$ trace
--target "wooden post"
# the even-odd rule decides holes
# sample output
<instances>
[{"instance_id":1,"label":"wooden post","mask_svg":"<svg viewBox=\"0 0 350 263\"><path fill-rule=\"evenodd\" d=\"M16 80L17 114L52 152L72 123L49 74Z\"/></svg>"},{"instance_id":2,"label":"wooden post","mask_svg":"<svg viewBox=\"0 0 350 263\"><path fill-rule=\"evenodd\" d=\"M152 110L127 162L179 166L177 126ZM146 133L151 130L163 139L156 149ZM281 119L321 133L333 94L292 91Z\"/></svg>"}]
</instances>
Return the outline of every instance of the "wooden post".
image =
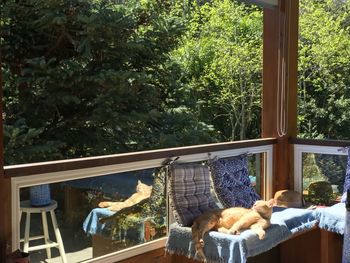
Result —
<instances>
[{"instance_id":1,"label":"wooden post","mask_svg":"<svg viewBox=\"0 0 350 263\"><path fill-rule=\"evenodd\" d=\"M279 6L275 9L264 9L263 47L263 92L262 96L263 100L262 113L262 138L273 137L278 138L278 142L274 148L273 183L273 192L282 189L293 189L293 148L289 146L288 141L289 137L295 137L297 133L297 61L298 39L298 16L299 0L279 0Z\"/></svg>"}]
</instances>

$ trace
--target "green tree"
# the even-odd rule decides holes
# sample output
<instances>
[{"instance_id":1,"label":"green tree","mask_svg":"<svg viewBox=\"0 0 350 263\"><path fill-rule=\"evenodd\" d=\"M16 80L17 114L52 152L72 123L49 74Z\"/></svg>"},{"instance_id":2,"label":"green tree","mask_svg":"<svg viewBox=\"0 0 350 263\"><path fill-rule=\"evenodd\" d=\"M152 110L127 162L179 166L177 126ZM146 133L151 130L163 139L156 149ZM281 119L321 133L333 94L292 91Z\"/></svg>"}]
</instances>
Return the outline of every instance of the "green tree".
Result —
<instances>
[{"instance_id":1,"label":"green tree","mask_svg":"<svg viewBox=\"0 0 350 263\"><path fill-rule=\"evenodd\" d=\"M184 72L183 82L197 109L199 120L210 120L216 130L220 132L222 140L233 140L259 137L260 121L260 98L262 82L262 11L233 1L226 0L224 1L215 1L198 6L194 6L192 17L188 23L188 29L180 47L174 53L174 59L181 65Z\"/></svg>"},{"instance_id":2,"label":"green tree","mask_svg":"<svg viewBox=\"0 0 350 263\"><path fill-rule=\"evenodd\" d=\"M350 2L346 1L320 0L321 1L303 0L300 3L300 24L299 53L299 132L302 137L321 137L335 139L350 139L350 135L346 127L350 126L350 114L349 110L350 104L350 63L349 59L350 53ZM309 132L311 127L314 132Z\"/></svg>"},{"instance_id":3,"label":"green tree","mask_svg":"<svg viewBox=\"0 0 350 263\"><path fill-rule=\"evenodd\" d=\"M3 63L1 67L4 74L5 132L5 153L6 163L10 164L141 150L183 144L192 144L211 141L212 127L198 121L192 112L172 101L181 98L186 105L186 98L182 98L187 93L176 91L179 71L176 64L170 61L169 54L177 45L178 37L183 31L183 10L174 1L159 1L155 0L135 1L90 0L86 1L27 0L23 1L6 0L0 3L2 12L1 21Z\"/></svg>"}]
</instances>

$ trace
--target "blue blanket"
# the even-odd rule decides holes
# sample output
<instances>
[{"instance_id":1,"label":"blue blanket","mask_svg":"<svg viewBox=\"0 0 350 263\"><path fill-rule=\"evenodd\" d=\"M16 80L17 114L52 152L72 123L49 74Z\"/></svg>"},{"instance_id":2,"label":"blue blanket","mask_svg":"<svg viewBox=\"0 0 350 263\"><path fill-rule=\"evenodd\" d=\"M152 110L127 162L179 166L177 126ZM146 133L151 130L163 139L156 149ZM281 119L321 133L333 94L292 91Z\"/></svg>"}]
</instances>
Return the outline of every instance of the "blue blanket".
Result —
<instances>
[{"instance_id":1,"label":"blue blanket","mask_svg":"<svg viewBox=\"0 0 350 263\"><path fill-rule=\"evenodd\" d=\"M86 218L83 224L83 229L87 235L93 235L97 234L104 235L109 235L110 229L107 223L103 224L99 223L99 218L101 218L113 215L115 212L108 210L110 209L104 208L96 208L92 210Z\"/></svg>"},{"instance_id":2,"label":"blue blanket","mask_svg":"<svg viewBox=\"0 0 350 263\"><path fill-rule=\"evenodd\" d=\"M328 231L335 232L339 234L344 234L345 220L346 209L345 208L345 203L339 203L330 207L322 208L318 208L315 210L315 214L319 219L319 227Z\"/></svg>"},{"instance_id":3,"label":"blue blanket","mask_svg":"<svg viewBox=\"0 0 350 263\"><path fill-rule=\"evenodd\" d=\"M208 262L233 263L240 263L245 262L248 257L254 256L269 250L280 243L291 237L294 233L311 228L318 222L313 211L304 209L284 208L275 207L271 220L272 225L266 230L266 235L264 240L259 240L257 235L250 229L242 232L241 235L230 235L217 232L211 231L204 236L205 245L204 250ZM194 246L191 240L191 228L187 227L181 227L174 223L170 229L168 240L166 246L166 250L170 253L180 254L192 258L196 258Z\"/></svg>"}]
</instances>

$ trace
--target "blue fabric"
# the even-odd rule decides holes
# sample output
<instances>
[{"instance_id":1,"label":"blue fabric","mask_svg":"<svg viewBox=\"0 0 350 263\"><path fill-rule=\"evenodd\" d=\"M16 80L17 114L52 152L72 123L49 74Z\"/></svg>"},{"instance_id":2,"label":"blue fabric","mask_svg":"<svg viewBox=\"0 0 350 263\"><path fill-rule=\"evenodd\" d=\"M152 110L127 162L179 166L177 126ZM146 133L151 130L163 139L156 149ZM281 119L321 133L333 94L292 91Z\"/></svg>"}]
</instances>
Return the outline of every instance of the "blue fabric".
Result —
<instances>
[{"instance_id":1,"label":"blue fabric","mask_svg":"<svg viewBox=\"0 0 350 263\"><path fill-rule=\"evenodd\" d=\"M271 219L271 223L280 225L285 224L290 232L293 234L305 230L310 229L318 223L318 218L314 211L312 210L296 208L274 207L273 212Z\"/></svg>"},{"instance_id":2,"label":"blue fabric","mask_svg":"<svg viewBox=\"0 0 350 263\"><path fill-rule=\"evenodd\" d=\"M294 233L311 228L316 225L317 220L313 211L309 210L290 208L275 208L271 220L272 225L266 231L265 240L259 240L258 236L250 229L241 232L241 235L231 235L220 233L215 231L211 231L204 236L205 247L204 252L207 258L208 262L237 263L245 263L248 257L254 256L269 250L280 243L291 237ZM191 238L191 228L187 227L181 227L176 224L172 224L166 246L166 250L170 253L180 254L191 258L195 258L195 250Z\"/></svg>"},{"instance_id":3,"label":"blue fabric","mask_svg":"<svg viewBox=\"0 0 350 263\"><path fill-rule=\"evenodd\" d=\"M339 234L344 234L345 218L345 211L346 213L345 204L343 203L339 203L330 207L322 208L318 208L315 210L315 214L319 219L319 227L328 231L335 232Z\"/></svg>"},{"instance_id":4,"label":"blue fabric","mask_svg":"<svg viewBox=\"0 0 350 263\"><path fill-rule=\"evenodd\" d=\"M108 235L110 231L110 229L107 223L103 224L100 223L99 220L101 218L113 215L115 212L112 211L106 208L96 208L92 210L86 218L83 224L83 229L87 235L93 235L97 234L104 235Z\"/></svg>"},{"instance_id":5,"label":"blue fabric","mask_svg":"<svg viewBox=\"0 0 350 263\"><path fill-rule=\"evenodd\" d=\"M238 156L226 158L215 160L211 160L209 163L212 178L216 194L221 203L226 207L243 207L248 208L252 207L256 200L260 199L259 195L256 192L251 183L248 172L247 156L245 155Z\"/></svg>"},{"instance_id":6,"label":"blue fabric","mask_svg":"<svg viewBox=\"0 0 350 263\"><path fill-rule=\"evenodd\" d=\"M348 152L347 165L346 172L344 184L343 193L341 200L341 202L345 203L346 201L346 196L347 192L350 188L350 152L348 148Z\"/></svg>"}]
</instances>

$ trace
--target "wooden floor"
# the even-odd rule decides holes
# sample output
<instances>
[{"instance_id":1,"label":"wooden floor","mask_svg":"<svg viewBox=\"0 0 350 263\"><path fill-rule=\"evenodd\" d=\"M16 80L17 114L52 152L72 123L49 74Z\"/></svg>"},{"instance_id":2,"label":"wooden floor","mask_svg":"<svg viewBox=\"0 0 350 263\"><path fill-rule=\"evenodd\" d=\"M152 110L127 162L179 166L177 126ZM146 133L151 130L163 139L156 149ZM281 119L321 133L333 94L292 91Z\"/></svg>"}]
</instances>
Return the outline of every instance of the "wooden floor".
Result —
<instances>
[{"instance_id":1,"label":"wooden floor","mask_svg":"<svg viewBox=\"0 0 350 263\"><path fill-rule=\"evenodd\" d=\"M268 251L255 257L248 258L248 263L341 263L342 245L343 239L341 235L340 235L315 228L288 240ZM199 263L199 261L189 259L183 256L167 254L163 248L156 250L122 261L121 263Z\"/></svg>"}]
</instances>

